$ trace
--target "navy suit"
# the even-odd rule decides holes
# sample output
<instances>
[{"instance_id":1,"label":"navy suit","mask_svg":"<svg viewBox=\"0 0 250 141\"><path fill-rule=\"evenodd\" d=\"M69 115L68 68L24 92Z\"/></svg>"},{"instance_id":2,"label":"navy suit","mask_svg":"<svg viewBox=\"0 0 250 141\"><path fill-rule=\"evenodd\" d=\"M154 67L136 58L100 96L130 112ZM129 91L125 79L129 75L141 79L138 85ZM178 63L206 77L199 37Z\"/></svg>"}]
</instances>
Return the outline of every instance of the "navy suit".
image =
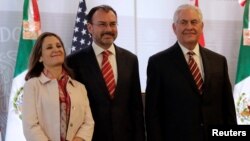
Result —
<instances>
[{"instance_id":1,"label":"navy suit","mask_svg":"<svg viewBox=\"0 0 250 141\"><path fill-rule=\"evenodd\" d=\"M88 97L90 102L90 105L95 123L95 127L93 137L93 141L145 141L145 133L143 113L143 109L140 84L139 78L138 65L138 61L136 56L128 51L119 47L115 46L118 78L114 96L114 99L111 100L109 94L94 52L93 48L89 47L69 56L67 60L68 65L74 70L76 79L81 82L85 85L88 93Z\"/></svg>"},{"instance_id":2,"label":"navy suit","mask_svg":"<svg viewBox=\"0 0 250 141\"><path fill-rule=\"evenodd\" d=\"M204 73L203 94L200 95L194 80L179 44L177 43L171 47L150 57L148 64L147 73L148 81L147 79L146 98L146 107L145 111L147 132L148 141L200 141L207 140L207 128L212 125L236 125L236 118L231 85L229 80L227 64L225 57L222 56L205 48L199 47L204 69Z\"/></svg>"}]
</instances>

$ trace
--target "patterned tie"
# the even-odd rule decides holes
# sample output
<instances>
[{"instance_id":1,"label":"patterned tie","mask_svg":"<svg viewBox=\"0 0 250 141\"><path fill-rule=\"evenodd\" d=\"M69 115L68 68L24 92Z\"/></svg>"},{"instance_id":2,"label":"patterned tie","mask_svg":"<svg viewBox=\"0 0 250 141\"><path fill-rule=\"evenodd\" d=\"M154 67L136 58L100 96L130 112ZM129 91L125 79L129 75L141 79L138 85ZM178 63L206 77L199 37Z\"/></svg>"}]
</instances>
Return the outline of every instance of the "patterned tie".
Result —
<instances>
[{"instance_id":1,"label":"patterned tie","mask_svg":"<svg viewBox=\"0 0 250 141\"><path fill-rule=\"evenodd\" d=\"M195 81L197 87L200 93L201 95L202 93L202 88L203 82L200 71L197 64L194 59L193 56L195 53L193 52L189 52L187 53L189 57L189 59L188 64L191 72Z\"/></svg>"},{"instance_id":2,"label":"patterned tie","mask_svg":"<svg viewBox=\"0 0 250 141\"><path fill-rule=\"evenodd\" d=\"M115 83L114 74L110 63L108 58L110 54L111 53L107 50L106 50L102 52L103 57L102 64L102 70L101 68L103 76L104 79L109 92L111 99L113 99L114 95L115 87Z\"/></svg>"}]
</instances>

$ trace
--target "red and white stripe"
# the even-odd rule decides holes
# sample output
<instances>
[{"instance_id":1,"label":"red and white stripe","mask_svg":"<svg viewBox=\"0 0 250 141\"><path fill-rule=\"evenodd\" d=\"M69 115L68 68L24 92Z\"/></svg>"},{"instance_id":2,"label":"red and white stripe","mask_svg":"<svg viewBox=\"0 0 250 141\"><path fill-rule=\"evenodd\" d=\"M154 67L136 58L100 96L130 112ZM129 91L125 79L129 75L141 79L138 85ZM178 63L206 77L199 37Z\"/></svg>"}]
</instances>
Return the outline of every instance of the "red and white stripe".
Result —
<instances>
[{"instance_id":1,"label":"red and white stripe","mask_svg":"<svg viewBox=\"0 0 250 141\"><path fill-rule=\"evenodd\" d=\"M105 81L107 87L110 94L111 100L114 96L114 93L116 85L115 82L114 74L112 68L112 67L108 59L108 58L110 54L110 52L106 50L107 51L105 51L101 54L103 54L102 67L102 71L101 69L103 76L103 77Z\"/></svg>"}]
</instances>

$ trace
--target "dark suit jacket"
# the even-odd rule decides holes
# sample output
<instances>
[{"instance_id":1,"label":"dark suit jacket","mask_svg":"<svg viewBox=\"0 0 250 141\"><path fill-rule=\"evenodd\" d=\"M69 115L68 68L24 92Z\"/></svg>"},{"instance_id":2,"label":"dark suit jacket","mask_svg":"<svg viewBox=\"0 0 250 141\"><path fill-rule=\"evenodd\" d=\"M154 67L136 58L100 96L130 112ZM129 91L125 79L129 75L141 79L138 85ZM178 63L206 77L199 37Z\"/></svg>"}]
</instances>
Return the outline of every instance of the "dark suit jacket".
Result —
<instances>
[{"instance_id":1,"label":"dark suit jacket","mask_svg":"<svg viewBox=\"0 0 250 141\"><path fill-rule=\"evenodd\" d=\"M91 108L93 116L95 123L95 127L93 137L93 141L145 141L145 133L143 113L143 109L140 84L139 78L138 63L137 57L133 54L126 50L115 46L118 78L116 87L115 91L115 95L113 100L110 99L108 91L95 55L92 47L89 47L74 54L69 56L67 60L68 65L74 70L76 79L81 82L85 85L87 90Z\"/></svg>"},{"instance_id":2,"label":"dark suit jacket","mask_svg":"<svg viewBox=\"0 0 250 141\"><path fill-rule=\"evenodd\" d=\"M147 71L148 81L147 79L146 98L146 107L145 111L146 121L146 125L148 141L200 141L207 140L207 127L213 125L236 125L235 109L233 99L232 90L228 74L227 63L225 57L222 56L205 48L200 47L200 53L202 57L205 78L203 86L203 93L201 96L199 93L182 51L178 43L177 43L171 47L149 58Z\"/></svg>"}]
</instances>

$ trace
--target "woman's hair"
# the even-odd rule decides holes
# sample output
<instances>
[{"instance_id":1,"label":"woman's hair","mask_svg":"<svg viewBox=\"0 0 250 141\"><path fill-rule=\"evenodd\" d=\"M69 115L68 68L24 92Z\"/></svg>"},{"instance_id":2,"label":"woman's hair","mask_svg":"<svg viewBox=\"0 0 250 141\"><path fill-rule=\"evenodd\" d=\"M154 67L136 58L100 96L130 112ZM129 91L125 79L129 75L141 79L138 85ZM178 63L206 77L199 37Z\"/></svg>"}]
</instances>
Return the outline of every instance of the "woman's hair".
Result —
<instances>
[{"instance_id":1,"label":"woman's hair","mask_svg":"<svg viewBox=\"0 0 250 141\"><path fill-rule=\"evenodd\" d=\"M64 45L60 37L54 33L49 32L45 32L41 34L36 41L36 42L32 50L29 61L29 68L27 73L25 77L25 79L26 81L34 77L39 77L44 68L44 66L42 62L39 62L39 60L42 54L42 46L45 38L51 36L53 36L57 38L60 42L63 48L64 52L64 55L66 59L66 54ZM69 69L64 60L64 63L62 65L63 69L66 71L69 76L73 77L73 73L72 73L71 69Z\"/></svg>"}]
</instances>

